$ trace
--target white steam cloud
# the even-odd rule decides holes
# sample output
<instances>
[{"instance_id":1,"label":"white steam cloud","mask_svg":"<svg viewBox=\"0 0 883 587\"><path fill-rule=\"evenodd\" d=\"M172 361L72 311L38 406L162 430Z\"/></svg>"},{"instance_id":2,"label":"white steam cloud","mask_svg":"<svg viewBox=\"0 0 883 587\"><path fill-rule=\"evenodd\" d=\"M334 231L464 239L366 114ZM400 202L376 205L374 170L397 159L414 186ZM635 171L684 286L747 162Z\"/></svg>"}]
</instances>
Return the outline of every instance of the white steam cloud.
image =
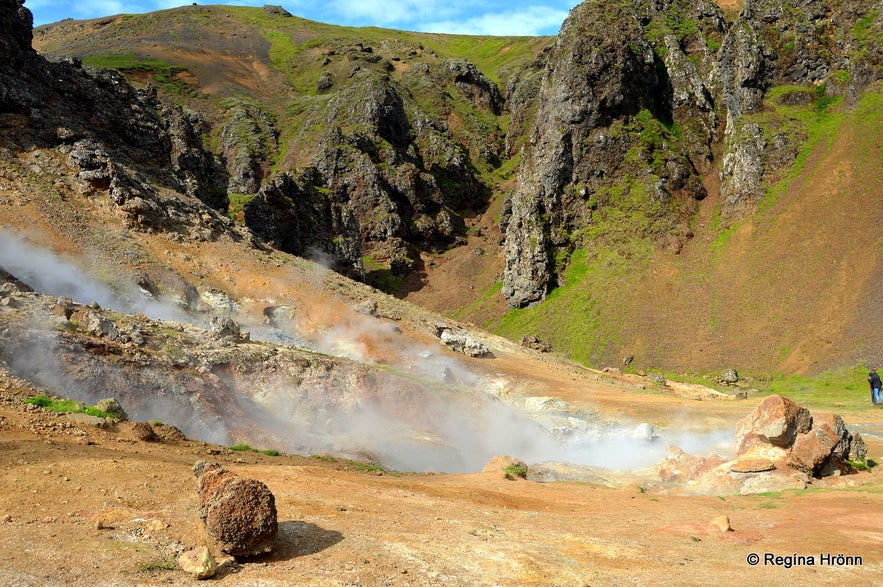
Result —
<instances>
[{"instance_id":1,"label":"white steam cloud","mask_svg":"<svg viewBox=\"0 0 883 587\"><path fill-rule=\"evenodd\" d=\"M32 244L16 234L0 229L0 266L35 290L48 295L68 297L77 302L84 304L96 302L103 307L131 314L140 312L153 319L193 322L193 316L174 304L155 299L133 284L123 287L121 291L116 291L106 284L90 276L78 267L74 261Z\"/></svg>"},{"instance_id":2,"label":"white steam cloud","mask_svg":"<svg viewBox=\"0 0 883 587\"><path fill-rule=\"evenodd\" d=\"M130 398L131 417L160 420L179 426L188 436L222 444L230 441L271 442L263 447L305 454L326 453L366 457L397 470L453 472L477 472L495 455L511 455L532 464L552 461L622 470L640 469L660 462L670 442L695 455L732 440L732 433L696 434L668 430L656 438L634 432L635 423L614 425L575 412L562 402L540 407L499 392L501 380L489 381L469 369L465 363L440 347L415 342L386 321L350 310L340 315L333 326L316 331L301 328L293 310L281 308L269 313L270 324L248 324L244 313L238 315L256 338L371 364L383 364L384 371L372 381L348 384L342 378L336 387L306 389L269 370L247 380L233 376L183 383L158 366L129 370L92 356L77 359L76 377L70 377L64 355L72 350L56 347L53 332L18 339L16 352L4 354L12 367L62 395L91 403L115 393ZM75 262L32 245L20 236L0 230L0 266L38 291L129 313L141 312L152 318L194 323L200 322L183 308L148 297L133 284L121 293L78 269ZM242 431L256 431L255 440L234 437Z\"/></svg>"}]
</instances>

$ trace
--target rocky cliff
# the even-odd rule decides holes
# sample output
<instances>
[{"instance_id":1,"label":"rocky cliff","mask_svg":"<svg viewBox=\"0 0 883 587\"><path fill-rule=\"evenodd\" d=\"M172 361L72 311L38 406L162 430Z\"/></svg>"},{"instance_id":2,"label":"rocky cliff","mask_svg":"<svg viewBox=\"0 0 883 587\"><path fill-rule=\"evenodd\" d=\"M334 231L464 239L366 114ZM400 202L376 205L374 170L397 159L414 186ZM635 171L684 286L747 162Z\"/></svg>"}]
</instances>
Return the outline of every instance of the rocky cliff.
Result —
<instances>
[{"instance_id":1,"label":"rocky cliff","mask_svg":"<svg viewBox=\"0 0 883 587\"><path fill-rule=\"evenodd\" d=\"M72 189L95 202L106 203L137 230L166 230L207 239L232 230L218 210L226 210L227 198L223 188L223 169L213 155L201 146L199 116L174 106L161 104L152 90L137 91L117 71L87 70L75 59L54 63L48 62L31 49L31 13L15 2L3 2L4 37L0 82L0 126L2 130L2 146L10 156L29 152L31 171L59 189Z\"/></svg>"},{"instance_id":2,"label":"rocky cliff","mask_svg":"<svg viewBox=\"0 0 883 587\"><path fill-rule=\"evenodd\" d=\"M726 222L732 222L754 211L772 182L793 160L799 145L806 137L805 128L778 115L763 116L763 102L772 88L792 86L774 97L778 104L813 104L821 112L832 102L845 97L853 106L862 91L880 80L883 62L880 9L867 2L814 1L798 0L786 3L756 0L747 2L744 10L730 28L718 55L714 73L714 80L720 100L725 108L726 126L721 175L721 217Z\"/></svg>"},{"instance_id":3,"label":"rocky cliff","mask_svg":"<svg viewBox=\"0 0 883 587\"><path fill-rule=\"evenodd\" d=\"M213 146L226 171L224 191L249 204L243 219L257 237L295 254L310 250L337 257L331 263L351 276L362 277L362 257L400 277L417 269L421 252L440 253L464 242L466 218L488 207L492 186L489 175L522 139L530 111L532 76L518 74L545 40L514 39L499 49L491 39L497 69L487 72L447 47L457 40L430 38L435 48L428 47L413 35L385 32L360 35L350 31L326 31L326 27L278 11L195 6L125 19L59 23L38 30L41 47L56 56L76 55L90 63L115 66L139 87L151 81L167 102L184 103L200 113L209 126L200 126L202 141ZM509 130L505 125L506 103L498 83L489 76L503 73L511 93L518 96L519 114ZM226 61L213 70L206 67L205 46L224 52ZM293 201L289 188L288 206L278 197L280 185L305 184ZM206 24L206 17L226 20L227 36ZM332 206L346 222L305 213L327 211ZM309 231L290 224L296 215Z\"/></svg>"},{"instance_id":4,"label":"rocky cliff","mask_svg":"<svg viewBox=\"0 0 883 587\"><path fill-rule=\"evenodd\" d=\"M570 251L617 244L617 231L675 252L691 237L690 220L706 191L699 178L721 162L720 218L728 224L753 212L773 181L794 159L807 130L784 117L755 118L772 87L797 86L778 95L780 100L814 104L821 110L841 95L851 99L880 79L880 10L862 2L748 2L736 21L728 25L716 4L700 1L584 3L574 9L563 26L544 74L536 117L516 188L506 204L504 297L512 308L538 303L557 282ZM613 227L604 219L617 217Z\"/></svg>"},{"instance_id":5,"label":"rocky cliff","mask_svg":"<svg viewBox=\"0 0 883 587\"><path fill-rule=\"evenodd\" d=\"M719 8L711 2L622 2L613 4L586 2L576 7L565 22L547 64L538 99L538 110L515 191L507 205L505 248L506 264L503 293L512 308L539 302L555 283L562 256L577 248L592 248L605 240L605 234L587 234L586 229L603 223L606 217L619 214L628 225L618 227L634 237L648 239L675 251L690 234L689 221L697 201L707 194L698 174L709 171L718 125L717 116L706 78L714 61L712 47L722 38L726 28Z\"/></svg>"}]
</instances>

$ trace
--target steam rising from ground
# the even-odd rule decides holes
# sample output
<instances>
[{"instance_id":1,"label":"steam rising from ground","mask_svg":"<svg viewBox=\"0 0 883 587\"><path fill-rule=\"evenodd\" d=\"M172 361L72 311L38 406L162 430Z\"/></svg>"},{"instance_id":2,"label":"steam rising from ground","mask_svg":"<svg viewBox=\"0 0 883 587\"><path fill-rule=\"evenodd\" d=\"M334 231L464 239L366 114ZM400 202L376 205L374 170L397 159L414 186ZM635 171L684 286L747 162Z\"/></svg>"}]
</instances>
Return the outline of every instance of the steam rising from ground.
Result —
<instances>
[{"instance_id":1,"label":"steam rising from ground","mask_svg":"<svg viewBox=\"0 0 883 587\"><path fill-rule=\"evenodd\" d=\"M252 337L305 347L325 354L385 365L409 385L395 389L386 389L380 380L360 395L355 385L321 390L293 388L290 382L270 379L228 382L236 397L226 405L235 405L236 413L197 413L186 402L188 389L171 390L177 383L158 370L129 371L111 364L92 363L90 375L75 382L65 377L65 364L53 347L51 332L21 345L10 364L62 395L91 403L127 386L156 394L130 415L143 420L158 419L180 426L189 436L220 443L249 439L232 438L228 431L243 427L242 419L276 439L277 446L262 446L307 454L326 452L368 457L396 470L455 472L479 471L494 455L512 455L532 464L553 461L623 470L646 468L664 457L667 442L695 454L732 440L732 432L701 435L671 432L658 439L634 425L612 425L569 410L565 404L553 404L551 409L501 400L492 393L501 381L486 381L451 354L404 336L391 323L352 311L335 316L336 325L317 332L304 329L293 314L267 325L252 324ZM195 323L201 321L179 307L146 297L134 284L120 292L85 274L71 261L34 246L17 236L0 230L0 265L36 290L129 313L141 312L153 318ZM212 393L222 393L226 388L214 387ZM187 413L187 422L175 421Z\"/></svg>"},{"instance_id":2,"label":"steam rising from ground","mask_svg":"<svg viewBox=\"0 0 883 587\"><path fill-rule=\"evenodd\" d=\"M31 244L15 234L0 229L0 266L37 291L54 296L65 296L85 305L96 301L100 306L131 314L140 312L154 319L194 322L194 317L178 306L155 299L132 283L117 291L81 270L74 261L62 257L52 252Z\"/></svg>"}]
</instances>

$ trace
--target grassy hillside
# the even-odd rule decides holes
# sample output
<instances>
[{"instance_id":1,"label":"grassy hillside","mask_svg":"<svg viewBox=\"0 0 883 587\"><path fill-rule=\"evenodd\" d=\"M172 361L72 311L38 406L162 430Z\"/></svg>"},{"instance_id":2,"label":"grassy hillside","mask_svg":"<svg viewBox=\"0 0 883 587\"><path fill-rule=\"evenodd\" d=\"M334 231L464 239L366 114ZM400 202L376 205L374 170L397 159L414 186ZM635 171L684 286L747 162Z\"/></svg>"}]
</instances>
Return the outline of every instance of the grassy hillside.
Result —
<instances>
[{"instance_id":1,"label":"grassy hillside","mask_svg":"<svg viewBox=\"0 0 883 587\"><path fill-rule=\"evenodd\" d=\"M35 47L46 54L58 56L75 56L85 60L105 58L109 55L134 55L147 68L153 59L159 59L187 69L201 69L201 62L213 53L225 54L231 66L247 67L246 58L271 65L285 75L298 92L315 93L314 83L320 72L304 56L321 49L348 44L380 45L387 43L402 51L400 58L407 63L407 51L413 46L422 46L443 59L467 59L497 83L503 85L520 64L531 60L552 41L552 37L498 37L420 33L368 27L363 28L345 27L311 21L294 16L280 16L257 7L213 6L189 6L144 14L134 14L87 21L63 21L35 29ZM269 80L262 85L248 88L260 96L277 88ZM229 71L219 71L215 76L231 78Z\"/></svg>"},{"instance_id":2,"label":"grassy hillside","mask_svg":"<svg viewBox=\"0 0 883 587\"><path fill-rule=\"evenodd\" d=\"M694 225L695 236L679 256L635 245L633 240L584 247L577 251L564 275L564 285L553 290L544 304L493 316L477 311L462 314L508 337L531 333L553 343L558 350L588 364L618 364L622 356L635 355L634 368L715 370L731 364L756 373L815 373L839 365L881 361L879 328L883 299L875 285L883 278L883 203L881 162L883 153L883 93L867 93L855 108L839 103L784 106L779 98L797 88L777 88L770 92L764 111L754 116L761 124L786 125L806 137L792 167L779 178L773 178L759 213L728 228L719 227L715 197L706 200Z\"/></svg>"}]
</instances>

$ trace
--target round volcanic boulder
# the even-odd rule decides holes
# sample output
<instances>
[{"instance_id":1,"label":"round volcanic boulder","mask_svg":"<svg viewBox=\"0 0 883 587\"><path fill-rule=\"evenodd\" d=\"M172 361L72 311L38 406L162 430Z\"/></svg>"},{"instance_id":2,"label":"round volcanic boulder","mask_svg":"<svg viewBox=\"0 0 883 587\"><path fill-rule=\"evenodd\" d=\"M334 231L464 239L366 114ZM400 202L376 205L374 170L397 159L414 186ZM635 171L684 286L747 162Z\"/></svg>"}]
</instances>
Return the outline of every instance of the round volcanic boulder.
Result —
<instances>
[{"instance_id":1,"label":"round volcanic boulder","mask_svg":"<svg viewBox=\"0 0 883 587\"><path fill-rule=\"evenodd\" d=\"M253 479L245 479L217 464L200 461L193 468L199 484L200 513L209 534L223 552L236 556L251 556L271 551L273 541L278 531L277 513L274 496L265 484Z\"/></svg>"}]
</instances>

